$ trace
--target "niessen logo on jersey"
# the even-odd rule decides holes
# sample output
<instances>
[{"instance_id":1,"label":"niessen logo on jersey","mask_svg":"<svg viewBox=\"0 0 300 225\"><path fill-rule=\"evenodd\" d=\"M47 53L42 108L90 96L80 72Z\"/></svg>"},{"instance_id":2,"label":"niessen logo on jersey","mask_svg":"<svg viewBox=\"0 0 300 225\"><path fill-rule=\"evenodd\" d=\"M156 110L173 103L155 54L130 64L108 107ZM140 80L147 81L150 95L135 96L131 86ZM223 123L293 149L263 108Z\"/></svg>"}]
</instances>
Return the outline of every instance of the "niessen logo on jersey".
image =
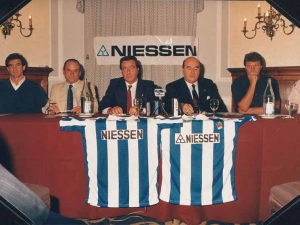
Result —
<instances>
[{"instance_id":1,"label":"niessen logo on jersey","mask_svg":"<svg viewBox=\"0 0 300 225\"><path fill-rule=\"evenodd\" d=\"M152 57L159 56L165 57L174 56L197 56L196 46L188 45L154 45L124 45L122 46L112 45L110 50L111 54L108 53L106 46L102 45L99 50L97 54L97 56L125 56L130 55L138 57L147 56L154 56Z\"/></svg>"},{"instance_id":2,"label":"niessen logo on jersey","mask_svg":"<svg viewBox=\"0 0 300 225\"><path fill-rule=\"evenodd\" d=\"M137 139L143 139L143 131L142 129L139 129L135 130L102 130L101 133L101 139L104 140L120 140Z\"/></svg>"},{"instance_id":3,"label":"niessen logo on jersey","mask_svg":"<svg viewBox=\"0 0 300 225\"><path fill-rule=\"evenodd\" d=\"M176 133L175 136L175 144L194 144L213 143L220 143L220 134L218 133L200 133L186 134Z\"/></svg>"}]
</instances>

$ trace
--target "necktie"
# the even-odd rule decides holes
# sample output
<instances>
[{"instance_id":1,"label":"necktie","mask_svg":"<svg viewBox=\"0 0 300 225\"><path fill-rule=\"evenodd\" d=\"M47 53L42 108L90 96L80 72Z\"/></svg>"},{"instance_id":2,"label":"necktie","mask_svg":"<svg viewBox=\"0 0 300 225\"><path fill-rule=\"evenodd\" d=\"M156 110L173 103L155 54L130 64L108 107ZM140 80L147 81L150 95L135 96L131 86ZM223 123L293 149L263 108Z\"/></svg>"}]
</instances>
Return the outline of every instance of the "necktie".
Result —
<instances>
[{"instance_id":1,"label":"necktie","mask_svg":"<svg viewBox=\"0 0 300 225\"><path fill-rule=\"evenodd\" d=\"M70 85L69 85L67 97L67 110L72 110L73 108L73 96L72 87L74 86Z\"/></svg>"},{"instance_id":2,"label":"necktie","mask_svg":"<svg viewBox=\"0 0 300 225\"><path fill-rule=\"evenodd\" d=\"M133 85L129 85L128 87L127 96L127 113L129 113L129 111L132 105L132 103L131 90L130 90L132 86Z\"/></svg>"},{"instance_id":3,"label":"necktie","mask_svg":"<svg viewBox=\"0 0 300 225\"><path fill-rule=\"evenodd\" d=\"M194 111L195 113L199 113L199 98L197 93L195 89L195 85L193 83L192 87L193 91L192 89L193 101Z\"/></svg>"}]
</instances>

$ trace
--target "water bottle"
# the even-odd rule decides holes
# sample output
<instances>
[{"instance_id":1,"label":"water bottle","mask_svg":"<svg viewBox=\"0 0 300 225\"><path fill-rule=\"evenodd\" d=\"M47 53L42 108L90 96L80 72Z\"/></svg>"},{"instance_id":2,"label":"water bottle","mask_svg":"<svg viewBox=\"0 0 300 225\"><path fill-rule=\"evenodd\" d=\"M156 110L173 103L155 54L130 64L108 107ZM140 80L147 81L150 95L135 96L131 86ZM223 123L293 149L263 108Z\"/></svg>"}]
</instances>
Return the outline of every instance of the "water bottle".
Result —
<instances>
[{"instance_id":1,"label":"water bottle","mask_svg":"<svg viewBox=\"0 0 300 225\"><path fill-rule=\"evenodd\" d=\"M275 113L275 98L271 83L271 78L268 78L267 84L263 97L263 113L266 115L274 115Z\"/></svg>"},{"instance_id":2,"label":"water bottle","mask_svg":"<svg viewBox=\"0 0 300 225\"><path fill-rule=\"evenodd\" d=\"M179 111L178 100L177 98L172 98L172 113L174 117L177 117L179 115Z\"/></svg>"},{"instance_id":3,"label":"water bottle","mask_svg":"<svg viewBox=\"0 0 300 225\"><path fill-rule=\"evenodd\" d=\"M92 95L88 87L88 83L86 78L81 92L81 113L86 114L92 114L92 106L91 97Z\"/></svg>"}]
</instances>

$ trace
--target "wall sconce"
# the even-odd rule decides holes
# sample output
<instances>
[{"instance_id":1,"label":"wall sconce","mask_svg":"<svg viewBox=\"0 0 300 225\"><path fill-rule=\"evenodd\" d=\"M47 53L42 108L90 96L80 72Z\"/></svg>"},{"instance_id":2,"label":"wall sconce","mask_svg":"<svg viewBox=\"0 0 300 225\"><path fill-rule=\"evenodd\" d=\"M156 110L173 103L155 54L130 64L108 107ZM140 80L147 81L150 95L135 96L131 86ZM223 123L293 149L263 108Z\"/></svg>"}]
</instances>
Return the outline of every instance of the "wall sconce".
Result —
<instances>
[{"instance_id":1,"label":"wall sconce","mask_svg":"<svg viewBox=\"0 0 300 225\"><path fill-rule=\"evenodd\" d=\"M19 19L19 17L22 15L17 12L10 18L1 25L0 24L1 31L5 38L6 38L7 35L10 35L13 28L18 27L20 28L20 32L22 36L27 37L31 36L32 33L34 28L32 26L32 18L30 14L29 18L29 26L28 31L29 29L29 33L28 35L24 35L22 31L23 30L26 28L23 28L22 23Z\"/></svg>"},{"instance_id":2,"label":"wall sconce","mask_svg":"<svg viewBox=\"0 0 300 225\"><path fill-rule=\"evenodd\" d=\"M254 31L254 35L251 37L247 36L247 31L248 33L247 26L247 18L244 19L244 26L242 32L243 32L245 37L249 39L253 39L256 35L257 31L257 29L260 29L260 26L267 36L271 38L271 41L275 35L277 30L282 26L284 34L289 35L294 31L295 24L289 24L291 25L287 26L286 27L284 19L282 19L281 14L277 12L270 5L270 10L265 13L264 16L261 16L261 8L259 3L258 6L258 16L256 17L258 20L255 25L253 30L251 31ZM290 28L290 32L286 32L286 28Z\"/></svg>"}]
</instances>

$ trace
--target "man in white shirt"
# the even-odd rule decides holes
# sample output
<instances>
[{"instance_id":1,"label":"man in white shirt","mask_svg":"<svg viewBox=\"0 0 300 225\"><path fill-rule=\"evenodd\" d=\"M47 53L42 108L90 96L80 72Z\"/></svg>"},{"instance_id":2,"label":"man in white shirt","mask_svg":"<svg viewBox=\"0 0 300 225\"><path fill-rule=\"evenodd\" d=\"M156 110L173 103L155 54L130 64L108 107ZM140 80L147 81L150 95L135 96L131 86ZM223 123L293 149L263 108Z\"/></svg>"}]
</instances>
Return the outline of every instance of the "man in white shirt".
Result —
<instances>
[{"instance_id":1,"label":"man in white shirt","mask_svg":"<svg viewBox=\"0 0 300 225\"><path fill-rule=\"evenodd\" d=\"M82 67L78 60L74 59L69 59L64 62L63 72L66 81L52 86L49 99L51 102L49 103L55 103L50 107L54 113L65 112L70 112L78 114L81 113L81 104L80 99L82 90L84 85L84 81L79 80L81 73ZM96 113L98 112L98 101L96 97L95 87L91 82L90 87L92 94L93 108L93 112ZM48 107L49 102L48 102L46 106L44 107Z\"/></svg>"}]
</instances>

